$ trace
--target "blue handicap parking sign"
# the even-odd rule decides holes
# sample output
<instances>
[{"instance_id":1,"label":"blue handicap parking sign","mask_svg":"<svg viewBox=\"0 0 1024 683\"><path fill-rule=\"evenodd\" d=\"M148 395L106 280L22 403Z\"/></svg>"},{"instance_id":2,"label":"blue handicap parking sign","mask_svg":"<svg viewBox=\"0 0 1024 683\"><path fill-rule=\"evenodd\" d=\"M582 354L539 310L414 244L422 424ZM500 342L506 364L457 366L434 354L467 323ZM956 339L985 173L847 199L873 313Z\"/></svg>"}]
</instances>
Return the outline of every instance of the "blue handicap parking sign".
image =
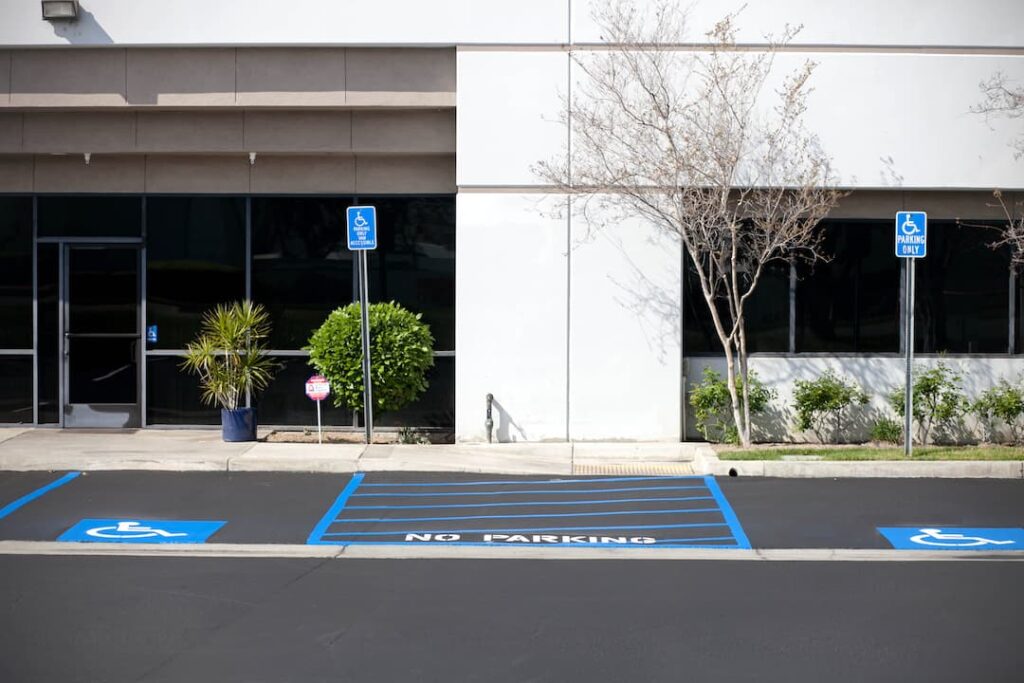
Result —
<instances>
[{"instance_id":1,"label":"blue handicap parking sign","mask_svg":"<svg viewBox=\"0 0 1024 683\"><path fill-rule=\"evenodd\" d=\"M349 250L373 250L377 247L375 206L354 206L347 209L347 226L348 246Z\"/></svg>"},{"instance_id":2,"label":"blue handicap parking sign","mask_svg":"<svg viewBox=\"0 0 1024 683\"><path fill-rule=\"evenodd\" d=\"M222 521L146 520L92 519L83 519L63 533L57 541L124 543L203 543L226 523Z\"/></svg>"},{"instance_id":3,"label":"blue handicap parking sign","mask_svg":"<svg viewBox=\"0 0 1024 683\"><path fill-rule=\"evenodd\" d=\"M881 527L877 530L890 542L895 549L908 550L969 550L992 551L1024 551L1024 529L1020 528L902 527Z\"/></svg>"},{"instance_id":4,"label":"blue handicap parking sign","mask_svg":"<svg viewBox=\"0 0 1024 683\"><path fill-rule=\"evenodd\" d=\"M902 211L896 213L895 234L895 256L903 258L924 258L927 254L927 216L925 212L919 211Z\"/></svg>"}]
</instances>

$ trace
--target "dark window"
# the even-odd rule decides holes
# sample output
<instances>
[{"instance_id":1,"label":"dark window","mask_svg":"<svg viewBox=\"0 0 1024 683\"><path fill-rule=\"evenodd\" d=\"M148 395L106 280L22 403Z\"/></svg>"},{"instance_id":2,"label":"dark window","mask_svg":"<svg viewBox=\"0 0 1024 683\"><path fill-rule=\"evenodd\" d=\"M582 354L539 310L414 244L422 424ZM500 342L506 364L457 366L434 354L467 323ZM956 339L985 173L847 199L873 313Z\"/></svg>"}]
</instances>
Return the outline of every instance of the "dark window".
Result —
<instances>
[{"instance_id":1,"label":"dark window","mask_svg":"<svg viewBox=\"0 0 1024 683\"><path fill-rule=\"evenodd\" d=\"M252 198L252 288L254 300L265 305L271 315L273 327L271 346L278 349L299 349L306 345L311 334L335 308L349 304L353 299L352 259L346 240L345 208L353 203L348 198Z\"/></svg>"},{"instance_id":2,"label":"dark window","mask_svg":"<svg viewBox=\"0 0 1024 683\"><path fill-rule=\"evenodd\" d=\"M305 381L316 372L308 363L307 357L291 357L279 357L275 359L282 364L268 389L258 396L254 402L260 424L270 425L316 426L316 404L305 395ZM321 402L321 417L323 425L335 427L352 427L353 413L347 408L336 408L333 404L333 397L329 397Z\"/></svg>"},{"instance_id":3,"label":"dark window","mask_svg":"<svg viewBox=\"0 0 1024 683\"><path fill-rule=\"evenodd\" d=\"M201 390L198 377L183 371L180 367L183 358L171 356L149 356L146 361L147 373L147 424L156 425L191 425L220 424L220 407L210 407L201 402Z\"/></svg>"},{"instance_id":4,"label":"dark window","mask_svg":"<svg viewBox=\"0 0 1024 683\"><path fill-rule=\"evenodd\" d=\"M1007 353L1009 326L1009 256L1005 250L994 251L988 246L998 234L983 227L962 226L950 221L929 221L927 258L916 259L915 351L927 353Z\"/></svg>"},{"instance_id":5,"label":"dark window","mask_svg":"<svg viewBox=\"0 0 1024 683\"><path fill-rule=\"evenodd\" d=\"M900 264L893 252L893 227L891 221L830 221L822 224L825 234L823 246L825 253L831 256L830 261L798 265L796 348L797 352L899 352L899 314Z\"/></svg>"},{"instance_id":6,"label":"dark window","mask_svg":"<svg viewBox=\"0 0 1024 683\"><path fill-rule=\"evenodd\" d=\"M785 262L772 262L766 266L754 292L744 305L748 352L786 352L789 347L789 264ZM688 255L685 255L683 305L684 351L686 355L705 353L721 353L722 349L711 315L703 296L697 275ZM728 309L724 300L717 302L723 324L728 324Z\"/></svg>"},{"instance_id":7,"label":"dark window","mask_svg":"<svg viewBox=\"0 0 1024 683\"><path fill-rule=\"evenodd\" d=\"M378 249L368 253L371 301L395 301L414 312L422 314L423 321L429 325L435 340L435 350L455 350L455 204L454 197L362 198L358 201L377 207Z\"/></svg>"},{"instance_id":8,"label":"dark window","mask_svg":"<svg viewBox=\"0 0 1024 683\"><path fill-rule=\"evenodd\" d=\"M428 371L427 379L429 383L428 389L417 401L398 411L375 415L375 424L382 426L405 426L422 427L446 430L454 430L455 420L455 357L436 357L434 367Z\"/></svg>"},{"instance_id":9,"label":"dark window","mask_svg":"<svg viewBox=\"0 0 1024 683\"><path fill-rule=\"evenodd\" d=\"M32 398L32 366L33 360L30 355L22 356L0 356L0 419L0 423L29 424L33 422Z\"/></svg>"},{"instance_id":10,"label":"dark window","mask_svg":"<svg viewBox=\"0 0 1024 683\"><path fill-rule=\"evenodd\" d=\"M32 250L33 246L32 227L32 199L27 197L0 197L0 348L28 349L32 347Z\"/></svg>"},{"instance_id":11,"label":"dark window","mask_svg":"<svg viewBox=\"0 0 1024 683\"><path fill-rule=\"evenodd\" d=\"M142 201L140 197L108 196L40 196L38 200L38 235L42 237L137 237L141 235L142 215Z\"/></svg>"},{"instance_id":12,"label":"dark window","mask_svg":"<svg viewBox=\"0 0 1024 683\"><path fill-rule=\"evenodd\" d=\"M58 294L58 275L59 269L58 244L38 244L37 269L38 303L38 398L39 402L38 417L40 424L53 424L59 422L60 409L59 400L59 374L60 354Z\"/></svg>"},{"instance_id":13,"label":"dark window","mask_svg":"<svg viewBox=\"0 0 1024 683\"><path fill-rule=\"evenodd\" d=\"M147 325L157 325L157 342L147 344L150 349L181 349L197 335L203 313L220 303L241 300L245 295L245 200L241 198L219 197L156 197L147 199Z\"/></svg>"}]
</instances>

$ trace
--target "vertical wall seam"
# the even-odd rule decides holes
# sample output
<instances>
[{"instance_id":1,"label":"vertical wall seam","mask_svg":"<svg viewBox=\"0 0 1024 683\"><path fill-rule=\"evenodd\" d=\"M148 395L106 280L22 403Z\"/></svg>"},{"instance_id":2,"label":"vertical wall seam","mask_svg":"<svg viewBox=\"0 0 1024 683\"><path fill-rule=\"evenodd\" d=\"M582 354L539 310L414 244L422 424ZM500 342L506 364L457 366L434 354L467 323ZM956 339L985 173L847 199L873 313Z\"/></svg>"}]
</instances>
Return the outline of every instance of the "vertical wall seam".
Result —
<instances>
[{"instance_id":1,"label":"vertical wall seam","mask_svg":"<svg viewBox=\"0 0 1024 683\"><path fill-rule=\"evenodd\" d=\"M571 195L567 195L566 200L566 367L565 371L566 383L566 394L565 427L566 441L571 442L571 348L572 288L572 202ZM566 111L566 122L567 144L566 150L567 168L570 184L572 169L572 123L571 119L572 97L572 36L571 32L572 20L572 0L567 0L567 37L569 50L567 62Z\"/></svg>"},{"instance_id":2,"label":"vertical wall seam","mask_svg":"<svg viewBox=\"0 0 1024 683\"><path fill-rule=\"evenodd\" d=\"M32 388L33 402L32 406L33 426L39 426L39 382L38 371L39 367L38 322L39 318L38 303L38 249L37 245L38 227L38 198L33 195L32 200L32 286L33 290L32 313L32 347L33 351L32 358Z\"/></svg>"}]
</instances>

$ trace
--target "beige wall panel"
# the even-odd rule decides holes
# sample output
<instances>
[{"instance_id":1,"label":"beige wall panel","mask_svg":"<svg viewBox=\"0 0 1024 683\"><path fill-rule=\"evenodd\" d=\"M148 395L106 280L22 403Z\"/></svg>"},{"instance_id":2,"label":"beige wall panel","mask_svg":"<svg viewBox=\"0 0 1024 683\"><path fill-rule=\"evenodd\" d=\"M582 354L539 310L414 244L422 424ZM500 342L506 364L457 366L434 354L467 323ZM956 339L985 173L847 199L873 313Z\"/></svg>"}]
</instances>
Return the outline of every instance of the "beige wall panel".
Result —
<instances>
[{"instance_id":1,"label":"beige wall panel","mask_svg":"<svg viewBox=\"0 0 1024 683\"><path fill-rule=\"evenodd\" d=\"M33 192L33 156L0 156L0 193Z\"/></svg>"},{"instance_id":2,"label":"beige wall panel","mask_svg":"<svg viewBox=\"0 0 1024 683\"><path fill-rule=\"evenodd\" d=\"M456 66L454 49L349 49L347 55L347 104L354 106L383 106L387 105L406 106L455 106Z\"/></svg>"},{"instance_id":3,"label":"beige wall panel","mask_svg":"<svg viewBox=\"0 0 1024 683\"><path fill-rule=\"evenodd\" d=\"M23 114L12 112L4 112L0 114L0 152L18 152L22 150Z\"/></svg>"},{"instance_id":4,"label":"beige wall panel","mask_svg":"<svg viewBox=\"0 0 1024 683\"><path fill-rule=\"evenodd\" d=\"M138 125L137 147L140 152L192 152L243 151L243 112L211 112L183 111L167 112L143 111L138 113Z\"/></svg>"},{"instance_id":5,"label":"beige wall panel","mask_svg":"<svg viewBox=\"0 0 1024 683\"><path fill-rule=\"evenodd\" d=\"M130 105L188 106L229 106L235 103L235 49L128 49L127 54L127 98Z\"/></svg>"},{"instance_id":6,"label":"beige wall panel","mask_svg":"<svg viewBox=\"0 0 1024 683\"><path fill-rule=\"evenodd\" d=\"M11 53L8 51L0 50L0 107L10 106L10 88L11 84L10 80L11 70Z\"/></svg>"},{"instance_id":7,"label":"beige wall panel","mask_svg":"<svg viewBox=\"0 0 1024 683\"><path fill-rule=\"evenodd\" d=\"M355 177L354 158L350 156L259 156L252 170L252 193L355 193Z\"/></svg>"},{"instance_id":8,"label":"beige wall panel","mask_svg":"<svg viewBox=\"0 0 1024 683\"><path fill-rule=\"evenodd\" d=\"M340 106L345 104L345 50L341 48L308 48L296 49L262 48L239 48L237 52L237 104L245 106Z\"/></svg>"},{"instance_id":9,"label":"beige wall panel","mask_svg":"<svg viewBox=\"0 0 1024 683\"><path fill-rule=\"evenodd\" d=\"M359 152L449 153L455 154L455 110L407 110L403 111L370 111L354 112L352 134L354 151Z\"/></svg>"},{"instance_id":10,"label":"beige wall panel","mask_svg":"<svg viewBox=\"0 0 1024 683\"><path fill-rule=\"evenodd\" d=\"M24 123L24 151L65 153L98 152L121 153L133 151L135 146L135 114L130 112L111 112L86 111L82 112L26 112Z\"/></svg>"},{"instance_id":11,"label":"beige wall panel","mask_svg":"<svg viewBox=\"0 0 1024 683\"><path fill-rule=\"evenodd\" d=\"M88 166L79 155L58 156L38 155L35 161L35 192L69 192L140 193L144 191L144 158L140 156L94 156Z\"/></svg>"},{"instance_id":12,"label":"beige wall panel","mask_svg":"<svg viewBox=\"0 0 1024 683\"><path fill-rule=\"evenodd\" d=\"M972 219L1005 219L1004 212L991 192L906 192L904 200L905 209L925 211L931 219L951 219L955 218Z\"/></svg>"},{"instance_id":13,"label":"beige wall panel","mask_svg":"<svg viewBox=\"0 0 1024 683\"><path fill-rule=\"evenodd\" d=\"M193 156L169 156L151 155L146 157L145 179L147 192L158 193L247 193L249 189L249 177L250 167L248 158L242 155L227 157Z\"/></svg>"},{"instance_id":14,"label":"beige wall panel","mask_svg":"<svg viewBox=\"0 0 1024 683\"><path fill-rule=\"evenodd\" d=\"M455 180L455 155L441 156L356 156L356 193L454 193L456 189Z\"/></svg>"},{"instance_id":15,"label":"beige wall panel","mask_svg":"<svg viewBox=\"0 0 1024 683\"><path fill-rule=\"evenodd\" d=\"M287 152L346 152L351 150L352 124L352 113L331 111L246 111L245 116L245 148L250 151Z\"/></svg>"},{"instance_id":16,"label":"beige wall panel","mask_svg":"<svg viewBox=\"0 0 1024 683\"><path fill-rule=\"evenodd\" d=\"M121 106L126 103L125 86L125 49L71 49L67 50L20 50L12 52L11 67L11 106L28 107L85 106Z\"/></svg>"}]
</instances>

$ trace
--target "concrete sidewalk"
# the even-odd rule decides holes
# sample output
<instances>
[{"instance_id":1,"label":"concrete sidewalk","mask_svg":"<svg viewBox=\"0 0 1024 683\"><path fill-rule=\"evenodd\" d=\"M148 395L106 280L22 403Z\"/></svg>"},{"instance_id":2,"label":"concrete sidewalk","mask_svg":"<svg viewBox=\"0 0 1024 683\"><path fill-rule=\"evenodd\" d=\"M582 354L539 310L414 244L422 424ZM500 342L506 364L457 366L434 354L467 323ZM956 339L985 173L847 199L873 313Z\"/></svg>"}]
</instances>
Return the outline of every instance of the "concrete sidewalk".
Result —
<instances>
[{"instance_id":1,"label":"concrete sidewalk","mask_svg":"<svg viewBox=\"0 0 1024 683\"><path fill-rule=\"evenodd\" d=\"M1024 478L1024 461L885 462L722 461L707 443L527 443L434 445L358 444L224 443L218 430L74 430L14 428L0 430L0 470L119 470L333 472L378 471L442 471L510 474L714 475L725 476L816 477L927 477Z\"/></svg>"}]
</instances>

